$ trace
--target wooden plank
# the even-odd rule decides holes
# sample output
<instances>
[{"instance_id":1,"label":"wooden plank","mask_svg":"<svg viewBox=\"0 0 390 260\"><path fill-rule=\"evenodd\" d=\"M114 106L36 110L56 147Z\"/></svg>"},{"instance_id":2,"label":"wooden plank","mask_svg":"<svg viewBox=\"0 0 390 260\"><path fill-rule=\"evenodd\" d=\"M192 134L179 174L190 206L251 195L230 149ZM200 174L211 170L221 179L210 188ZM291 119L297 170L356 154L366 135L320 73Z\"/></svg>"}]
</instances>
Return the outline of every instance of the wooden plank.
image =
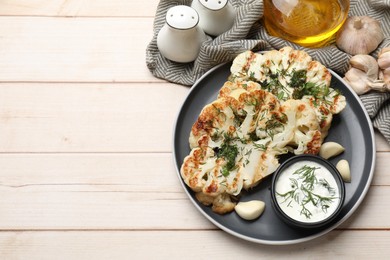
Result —
<instances>
[{"instance_id":1,"label":"wooden plank","mask_svg":"<svg viewBox=\"0 0 390 260\"><path fill-rule=\"evenodd\" d=\"M132 185L117 186L79 185L56 185L56 187L41 187L49 191L38 191L42 185L35 186L32 191L24 191L20 188L12 189L1 187L0 196L0 206L2 210L0 230L48 230L57 229L61 230L74 229L124 229L128 230L139 229L201 229L209 229L215 227L202 216L188 200L184 192L177 193L161 192L136 192L131 190Z\"/></svg>"},{"instance_id":2,"label":"wooden plank","mask_svg":"<svg viewBox=\"0 0 390 260\"><path fill-rule=\"evenodd\" d=\"M0 159L0 230L14 229L18 230L65 229L142 229L212 229L216 228L192 205L182 188L174 168L172 159L170 154L149 154L1 154ZM388 199L390 195L390 186L384 185L389 176L378 179L384 182L379 186L372 186L366 198L358 210L342 228L351 229L390 229L390 219L382 217L390 213L390 205ZM377 175L386 173L379 167ZM389 161L388 155L380 160Z\"/></svg>"},{"instance_id":3,"label":"wooden plank","mask_svg":"<svg viewBox=\"0 0 390 260\"><path fill-rule=\"evenodd\" d=\"M381 134L377 131L375 131L376 149L378 151L385 152L383 151L390 152L390 145L386 140L382 134Z\"/></svg>"},{"instance_id":4,"label":"wooden plank","mask_svg":"<svg viewBox=\"0 0 390 260\"><path fill-rule=\"evenodd\" d=\"M59 185L47 187L49 185L37 185L36 187L23 190L22 188L13 189L1 187L0 196L0 204L2 211L0 218L0 230L57 230L78 229L82 230L97 229L115 229L131 230L160 229L164 230L177 229L215 229L212 223L199 213L189 201L183 192L176 193L162 192L139 192L130 190L133 185L105 185L101 186L95 185ZM390 188L383 186L373 186L364 202L355 214L346 222L339 227L343 229L390 229L390 220L382 215L389 214L389 207L388 196L390 196Z\"/></svg>"},{"instance_id":5,"label":"wooden plank","mask_svg":"<svg viewBox=\"0 0 390 260\"><path fill-rule=\"evenodd\" d=\"M99 192L112 190L120 192L151 192L182 193L183 189L180 185L171 153L121 153L117 154L95 153L88 154L84 153L58 154L30 154L16 153L14 154L0 154L0 185L4 191L13 189L28 192L42 191L55 192L59 186L62 191L72 192L81 190ZM371 186L390 186L390 175L388 169L388 162L390 158L390 153L379 153L377 160L377 166ZM144 181L147 175L149 181Z\"/></svg>"},{"instance_id":6,"label":"wooden plank","mask_svg":"<svg viewBox=\"0 0 390 260\"><path fill-rule=\"evenodd\" d=\"M390 185L390 171L388 170L390 158L390 154L389 152L383 153L381 152L376 154L376 162L375 173L372 181L372 185Z\"/></svg>"},{"instance_id":7,"label":"wooden plank","mask_svg":"<svg viewBox=\"0 0 390 260\"><path fill-rule=\"evenodd\" d=\"M153 18L64 18L42 17L0 17L0 81L19 81L83 82L87 81L92 82L162 82L162 80L156 79L149 71L146 66L145 55L147 45L152 38L153 31L152 26Z\"/></svg>"},{"instance_id":8,"label":"wooden plank","mask_svg":"<svg viewBox=\"0 0 390 260\"><path fill-rule=\"evenodd\" d=\"M172 231L157 231L147 232L139 231L125 232L95 231L87 232L70 231L66 232L0 232L0 258L5 259L120 259L126 258L139 259L183 259L183 255L187 259L279 259L283 258L294 259L330 259L335 257L345 259L386 259L390 253L388 242L390 238L390 233L386 231L334 231L320 238L305 243L276 247L252 243L234 237L221 231L188 231L184 232Z\"/></svg>"},{"instance_id":9,"label":"wooden plank","mask_svg":"<svg viewBox=\"0 0 390 260\"><path fill-rule=\"evenodd\" d=\"M69 16L73 17L90 16L114 17L117 16L154 16L158 4L158 0L151 0L147 1L135 0L68 0L34 1L28 0L2 0L0 3L0 15L12 15L57 16Z\"/></svg>"},{"instance_id":10,"label":"wooden plank","mask_svg":"<svg viewBox=\"0 0 390 260\"><path fill-rule=\"evenodd\" d=\"M85 84L75 83L65 84L43 83L0 83L0 121L1 125L0 144L0 152L144 152L172 151L172 128L178 112L189 91L188 87L168 83L156 84L111 84L105 83L97 84ZM390 151L390 147L382 136L376 134L377 151ZM147 115L144 110L148 109Z\"/></svg>"},{"instance_id":11,"label":"wooden plank","mask_svg":"<svg viewBox=\"0 0 390 260\"><path fill-rule=\"evenodd\" d=\"M179 109L189 90L188 87L170 84L38 84L12 84L2 83L0 87L0 122L1 126L0 143L0 152L128 152L171 151L172 145L173 126Z\"/></svg>"},{"instance_id":12,"label":"wooden plank","mask_svg":"<svg viewBox=\"0 0 390 260\"><path fill-rule=\"evenodd\" d=\"M175 170L173 161L172 154L168 153L149 153L139 154L135 153L123 154L102 154L0 154L0 190L4 191L39 192L75 192L79 191L92 192L109 192L156 193L162 192L170 194L177 193L177 198L183 198L184 192Z\"/></svg>"}]
</instances>

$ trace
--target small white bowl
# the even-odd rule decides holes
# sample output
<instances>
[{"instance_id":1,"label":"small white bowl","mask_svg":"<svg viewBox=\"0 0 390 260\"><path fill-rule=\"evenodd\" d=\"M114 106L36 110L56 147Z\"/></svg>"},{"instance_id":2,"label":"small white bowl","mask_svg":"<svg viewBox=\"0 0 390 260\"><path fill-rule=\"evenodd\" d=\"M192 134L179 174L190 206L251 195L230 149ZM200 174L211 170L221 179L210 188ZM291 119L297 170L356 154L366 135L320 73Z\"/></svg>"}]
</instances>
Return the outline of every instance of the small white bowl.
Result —
<instances>
[{"instance_id":1,"label":"small white bowl","mask_svg":"<svg viewBox=\"0 0 390 260\"><path fill-rule=\"evenodd\" d=\"M298 155L290 158L283 163L274 174L271 187L271 198L273 207L276 213L284 222L293 227L307 229L319 228L327 225L331 223L341 211L345 198L345 187L341 176L337 169L328 161L318 156L306 154L304 155ZM294 197L290 202L290 197L285 200L285 197L281 197L276 186L279 179L282 175L287 174L291 170L290 166L293 167L298 163L302 163L303 161L306 167L306 164L314 163L312 165L322 168L329 173L330 178L334 179L335 186L337 186L338 194L336 204L333 208L334 210L329 212L328 216L317 220L313 214L313 220L301 220L290 212L295 212L294 214L303 209L304 200L308 197L302 197L306 193L294 193ZM291 179L295 180L300 177L294 177L289 180L292 182L284 185L291 185L296 186L292 188L289 186L287 190L293 190L296 188L301 189L305 184L299 184L292 181ZM313 172L313 175L319 180L320 180L319 176ZM301 204L296 205L295 200L296 198ZM322 217L322 212L323 208L319 208ZM280 204L284 203L283 208ZM281 194L286 196L287 193Z\"/></svg>"}]
</instances>

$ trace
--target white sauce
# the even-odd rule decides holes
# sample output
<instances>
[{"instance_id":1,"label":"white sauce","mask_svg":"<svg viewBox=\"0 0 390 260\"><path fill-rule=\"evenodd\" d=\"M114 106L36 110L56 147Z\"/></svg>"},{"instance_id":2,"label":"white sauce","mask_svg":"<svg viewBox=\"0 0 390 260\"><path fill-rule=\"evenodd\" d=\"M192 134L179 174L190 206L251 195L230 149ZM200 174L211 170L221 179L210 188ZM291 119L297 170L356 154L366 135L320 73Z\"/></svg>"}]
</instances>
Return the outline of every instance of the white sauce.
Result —
<instances>
[{"instance_id":1,"label":"white sauce","mask_svg":"<svg viewBox=\"0 0 390 260\"><path fill-rule=\"evenodd\" d=\"M340 202L340 193L336 181L327 168L315 162L309 161L301 161L293 164L286 168L279 176L275 186L276 198L279 205L286 214L292 218L298 221L311 223L323 220L330 216L337 208ZM308 173L312 173L315 177L314 181L305 180L303 176L303 172ZM329 199L321 200L318 196ZM313 200L310 200L310 193L312 196Z\"/></svg>"}]
</instances>

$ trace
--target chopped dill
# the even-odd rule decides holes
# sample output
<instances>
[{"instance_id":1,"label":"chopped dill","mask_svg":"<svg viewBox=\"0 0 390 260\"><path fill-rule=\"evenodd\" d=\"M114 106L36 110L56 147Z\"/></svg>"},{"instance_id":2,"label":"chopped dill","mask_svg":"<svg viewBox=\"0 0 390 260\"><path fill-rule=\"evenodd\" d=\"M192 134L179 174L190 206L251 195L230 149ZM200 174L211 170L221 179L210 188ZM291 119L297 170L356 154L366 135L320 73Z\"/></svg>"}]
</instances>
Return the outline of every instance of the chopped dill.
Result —
<instances>
[{"instance_id":1,"label":"chopped dill","mask_svg":"<svg viewBox=\"0 0 390 260\"><path fill-rule=\"evenodd\" d=\"M225 134L225 140L221 147L216 147L213 149L217 156L217 158L223 158L226 162L226 164L222 167L221 171L222 175L226 177L229 175L230 171L234 170L235 166L235 161L238 154L238 147L235 145L231 144L232 137L227 134Z\"/></svg>"}]
</instances>

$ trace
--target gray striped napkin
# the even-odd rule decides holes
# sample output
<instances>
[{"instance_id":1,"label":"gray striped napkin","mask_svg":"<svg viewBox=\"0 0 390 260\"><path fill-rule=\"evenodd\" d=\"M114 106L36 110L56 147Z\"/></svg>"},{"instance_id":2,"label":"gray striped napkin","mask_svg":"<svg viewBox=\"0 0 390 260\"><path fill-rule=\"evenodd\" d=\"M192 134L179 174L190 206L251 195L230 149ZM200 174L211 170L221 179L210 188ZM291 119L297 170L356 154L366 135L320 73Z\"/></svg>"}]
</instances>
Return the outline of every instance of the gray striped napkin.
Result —
<instances>
[{"instance_id":1,"label":"gray striped napkin","mask_svg":"<svg viewBox=\"0 0 390 260\"><path fill-rule=\"evenodd\" d=\"M229 0L237 11L235 22L231 29L215 38L208 37L207 41L202 46L198 58L193 62L185 64L175 63L164 58L159 52L157 46L157 34L165 23L165 16L168 9L177 5L191 5L192 0L160 0L157 10L154 23L154 35L146 50L146 63L148 68L154 76L176 83L187 85L191 85L209 69L221 63L233 60L238 54L246 50L258 51L262 50L279 49L285 46L290 46L296 49L304 50L327 67L342 75L348 70L350 55L338 49L334 44L318 49L305 48L276 37L270 36L260 22L263 12L263 0ZM390 0L351 0L349 16L360 16L367 15L380 21L386 38L372 55L376 58L380 48L390 46ZM382 133L390 144L390 94L371 92L360 97L373 122L374 127Z\"/></svg>"}]
</instances>

